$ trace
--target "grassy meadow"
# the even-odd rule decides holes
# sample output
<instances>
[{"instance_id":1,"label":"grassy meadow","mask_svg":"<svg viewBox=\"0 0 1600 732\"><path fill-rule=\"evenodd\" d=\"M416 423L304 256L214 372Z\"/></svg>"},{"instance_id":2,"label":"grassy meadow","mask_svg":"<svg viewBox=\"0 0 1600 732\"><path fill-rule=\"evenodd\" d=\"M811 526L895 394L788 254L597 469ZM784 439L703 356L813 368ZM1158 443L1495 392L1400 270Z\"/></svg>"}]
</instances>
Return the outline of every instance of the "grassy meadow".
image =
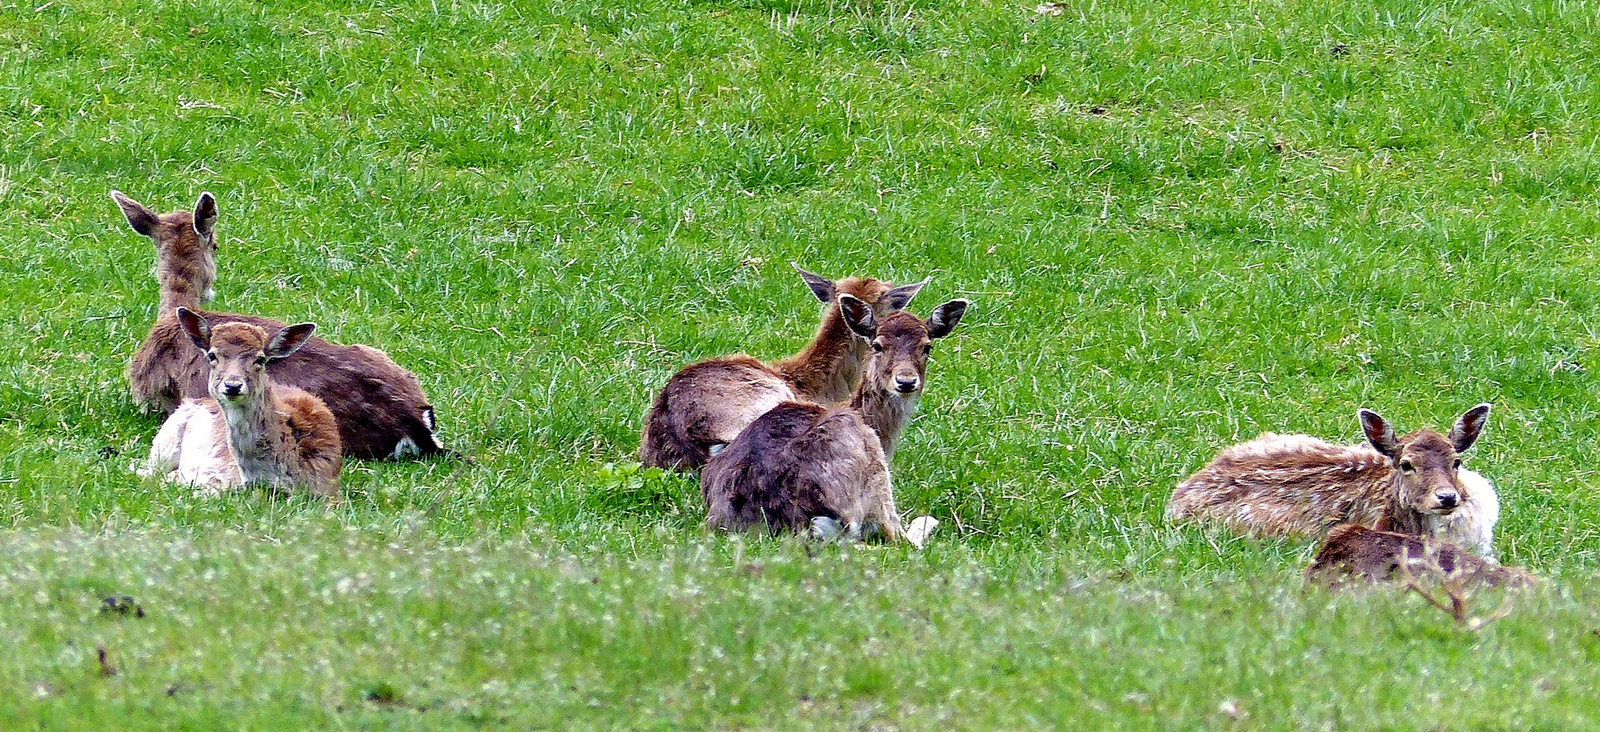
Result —
<instances>
[{"instance_id":1,"label":"grassy meadow","mask_svg":"<svg viewBox=\"0 0 1600 732\"><path fill-rule=\"evenodd\" d=\"M1295 729L1600 730L1600 528L1596 460L1599 359L1600 7L1567 1L1397 2L711 0L502 2L32 0L0 4L0 657L0 729ZM943 522L928 547L813 547L794 540L704 533L695 480L637 466L640 417L669 374L690 361L737 350L776 359L806 342L819 310L789 262L826 275L930 281L911 310L966 296L973 308L933 355L927 393L893 464L899 507ZM219 281L212 308L315 321L328 339L376 345L417 373L438 409L442 438L472 461L347 462L340 506L249 492L211 500L133 474L160 422L130 404L123 369L156 315L153 252L106 196L113 187L162 212L191 206L203 189L219 198ZM1390 589L1334 595L1300 586L1309 543L1248 539L1162 520L1170 488L1227 444L1269 430L1356 441L1356 408L1373 407L1404 429L1440 428L1484 400L1496 408L1466 463L1498 484L1500 559L1548 578L1503 620L1470 633L1414 596ZM106 612L102 597L131 595L144 614Z\"/></svg>"}]
</instances>

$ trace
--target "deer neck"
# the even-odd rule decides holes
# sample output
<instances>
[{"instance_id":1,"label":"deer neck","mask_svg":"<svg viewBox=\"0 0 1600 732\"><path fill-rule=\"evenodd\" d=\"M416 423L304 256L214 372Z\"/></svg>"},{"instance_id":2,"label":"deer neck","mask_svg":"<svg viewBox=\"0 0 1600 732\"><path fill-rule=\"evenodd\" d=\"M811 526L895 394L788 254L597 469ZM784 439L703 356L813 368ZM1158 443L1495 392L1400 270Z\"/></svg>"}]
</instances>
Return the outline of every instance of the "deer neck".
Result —
<instances>
[{"instance_id":1,"label":"deer neck","mask_svg":"<svg viewBox=\"0 0 1600 732\"><path fill-rule=\"evenodd\" d=\"M286 428L278 414L270 382L264 381L260 392L255 399L237 405L219 400L228 426L230 443L246 482L263 482L276 485L287 481L289 477L277 455L277 446L284 444Z\"/></svg>"},{"instance_id":2,"label":"deer neck","mask_svg":"<svg viewBox=\"0 0 1600 732\"><path fill-rule=\"evenodd\" d=\"M179 307L184 307L198 312L203 300L208 298L208 294L201 289L194 279L163 265L158 275L160 287L160 313L169 314Z\"/></svg>"},{"instance_id":3,"label":"deer neck","mask_svg":"<svg viewBox=\"0 0 1600 732\"><path fill-rule=\"evenodd\" d=\"M866 349L866 343L850 333L837 304L828 307L813 339L799 353L774 363L773 367L789 382L800 396L826 404L836 404L850 398L860 380L862 363Z\"/></svg>"},{"instance_id":4,"label":"deer neck","mask_svg":"<svg viewBox=\"0 0 1600 732\"><path fill-rule=\"evenodd\" d=\"M895 447L901 433L915 411L920 393L907 396L873 385L874 379L869 378L862 381L851 402L851 407L860 414L864 422L876 432L886 459L892 460Z\"/></svg>"},{"instance_id":5,"label":"deer neck","mask_svg":"<svg viewBox=\"0 0 1600 732\"><path fill-rule=\"evenodd\" d=\"M211 256L203 252L177 253L158 250L156 273L159 284L162 312L168 313L180 306L198 311L203 303L211 298L210 288L215 279L215 263ZM195 246L206 247L204 241Z\"/></svg>"}]
</instances>

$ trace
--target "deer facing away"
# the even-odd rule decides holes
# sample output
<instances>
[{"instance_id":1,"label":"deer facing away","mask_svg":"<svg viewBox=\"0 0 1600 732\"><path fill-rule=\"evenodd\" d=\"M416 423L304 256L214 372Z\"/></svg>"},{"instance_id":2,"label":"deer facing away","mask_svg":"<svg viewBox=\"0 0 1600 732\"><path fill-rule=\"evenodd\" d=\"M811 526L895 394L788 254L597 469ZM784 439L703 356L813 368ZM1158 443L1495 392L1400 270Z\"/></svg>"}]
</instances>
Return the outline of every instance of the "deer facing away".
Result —
<instances>
[{"instance_id":1,"label":"deer facing away","mask_svg":"<svg viewBox=\"0 0 1600 732\"><path fill-rule=\"evenodd\" d=\"M337 497L342 460L336 418L320 398L294 387L274 383L266 368L269 363L289 356L305 345L315 326L309 323L287 326L270 335L258 326L230 321L212 327L203 316L181 306L175 314L186 334L209 362L208 398L186 400L163 425L154 442L144 474L163 475L216 492L241 485L262 484L288 492L304 490L317 497Z\"/></svg>"},{"instance_id":2,"label":"deer facing away","mask_svg":"<svg viewBox=\"0 0 1600 732\"><path fill-rule=\"evenodd\" d=\"M212 298L215 276L217 202L210 193L202 193L193 210L158 215L116 190L111 193L132 229L155 242L156 272L161 291L157 321L127 367L130 389L136 403L169 414L186 399L206 396L209 364L191 347L174 313L180 306L200 313L200 306ZM348 456L366 459L402 458L446 452L436 438L434 412L414 375L397 365L383 352L363 345L342 346L314 337L292 355L272 362L269 369L277 382L296 386L322 398L338 419L341 441ZM271 319L228 313L202 313L211 323L243 322L274 333L284 324Z\"/></svg>"},{"instance_id":3,"label":"deer facing away","mask_svg":"<svg viewBox=\"0 0 1600 732\"><path fill-rule=\"evenodd\" d=\"M819 327L810 343L796 355L768 364L741 353L694 363L671 377L647 412L638 457L643 464L675 470L698 471L716 451L732 441L745 426L783 401L803 401L832 405L851 398L868 352L867 342L851 331L840 312L838 297L847 294L868 305L877 318L905 307L926 282L896 287L874 279L852 277L836 282L795 267L808 287L826 307Z\"/></svg>"},{"instance_id":4,"label":"deer facing away","mask_svg":"<svg viewBox=\"0 0 1600 732\"><path fill-rule=\"evenodd\" d=\"M739 531L763 524L771 531L832 533L831 526L842 530L853 539L876 534L891 542L905 537L920 546L921 534L903 532L891 490L889 466L898 437L911 418L926 382L926 367L933 340L949 335L969 305L966 300L953 300L936 307L926 322L906 311L894 311L879 321L869 303L848 294L839 295L839 304L847 326L871 344L872 354L850 404L830 407L813 403L784 401L751 423L727 447L709 460L702 474L702 496L708 507L708 526Z\"/></svg>"},{"instance_id":5,"label":"deer facing away","mask_svg":"<svg viewBox=\"0 0 1600 732\"><path fill-rule=\"evenodd\" d=\"M1369 445L1338 446L1304 435L1266 435L1225 449L1209 464L1178 485L1168 504L1168 518L1216 520L1246 532L1265 535L1307 536L1320 534L1340 523L1353 523L1369 528L1442 539L1488 556L1493 553L1493 528L1499 517L1498 498L1491 483L1473 471L1462 469L1459 455L1474 445L1488 417L1490 405L1481 403L1461 416L1447 437L1424 428L1396 438L1392 427L1375 412L1363 408L1358 414Z\"/></svg>"}]
</instances>

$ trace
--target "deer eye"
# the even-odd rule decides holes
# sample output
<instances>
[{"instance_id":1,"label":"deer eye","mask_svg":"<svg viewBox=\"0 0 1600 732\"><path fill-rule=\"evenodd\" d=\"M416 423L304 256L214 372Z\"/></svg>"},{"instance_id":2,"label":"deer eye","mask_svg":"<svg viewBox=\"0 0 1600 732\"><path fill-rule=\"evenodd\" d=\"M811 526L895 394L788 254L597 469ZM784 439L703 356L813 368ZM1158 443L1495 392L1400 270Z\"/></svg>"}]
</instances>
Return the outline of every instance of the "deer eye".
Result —
<instances>
[{"instance_id":1,"label":"deer eye","mask_svg":"<svg viewBox=\"0 0 1600 732\"><path fill-rule=\"evenodd\" d=\"M1458 459L1454 460L1453 467L1454 469L1458 469L1462 466L1462 461L1458 458Z\"/></svg>"},{"instance_id":2,"label":"deer eye","mask_svg":"<svg viewBox=\"0 0 1600 732\"><path fill-rule=\"evenodd\" d=\"M873 342L871 345L874 352L879 353L883 353L884 349L883 345L877 342Z\"/></svg>"},{"instance_id":3,"label":"deer eye","mask_svg":"<svg viewBox=\"0 0 1600 732\"><path fill-rule=\"evenodd\" d=\"M214 364L219 360L216 354L212 352L208 352L205 354L207 359L210 363Z\"/></svg>"},{"instance_id":4,"label":"deer eye","mask_svg":"<svg viewBox=\"0 0 1600 732\"><path fill-rule=\"evenodd\" d=\"M260 355L255 358L254 363L257 366L263 366L267 363L267 359L264 355Z\"/></svg>"},{"instance_id":5,"label":"deer eye","mask_svg":"<svg viewBox=\"0 0 1600 732\"><path fill-rule=\"evenodd\" d=\"M1400 469L1404 472L1414 472L1414 466L1410 460L1403 460L1399 462Z\"/></svg>"},{"instance_id":6,"label":"deer eye","mask_svg":"<svg viewBox=\"0 0 1600 732\"><path fill-rule=\"evenodd\" d=\"M924 355L930 354L933 349L933 345L930 343L924 345L922 350Z\"/></svg>"}]
</instances>

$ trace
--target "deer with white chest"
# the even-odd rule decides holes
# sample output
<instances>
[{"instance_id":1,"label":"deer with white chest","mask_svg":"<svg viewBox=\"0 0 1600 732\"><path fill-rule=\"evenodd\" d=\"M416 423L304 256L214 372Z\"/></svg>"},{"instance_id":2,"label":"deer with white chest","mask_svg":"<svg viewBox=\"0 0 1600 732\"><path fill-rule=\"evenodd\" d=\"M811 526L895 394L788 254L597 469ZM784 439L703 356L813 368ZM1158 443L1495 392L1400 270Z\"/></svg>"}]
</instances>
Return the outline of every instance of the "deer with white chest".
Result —
<instances>
[{"instance_id":1,"label":"deer with white chest","mask_svg":"<svg viewBox=\"0 0 1600 732\"><path fill-rule=\"evenodd\" d=\"M1257 535L1316 536L1339 524L1351 523L1374 529L1442 539L1483 555L1493 555L1493 528L1499 517L1499 501L1493 485L1478 473L1462 468L1460 456L1475 443L1487 420L1491 405L1482 403L1461 416L1447 436L1425 428L1397 437L1391 425L1375 412L1363 408L1358 414L1368 445L1338 446L1306 435L1267 434L1224 450L1210 463L1178 485L1168 503L1168 517L1174 520L1213 520Z\"/></svg>"},{"instance_id":2,"label":"deer with white chest","mask_svg":"<svg viewBox=\"0 0 1600 732\"><path fill-rule=\"evenodd\" d=\"M284 327L280 321L249 315L200 311L201 306L211 300L216 277L218 207L211 193L202 193L193 210L157 214L117 190L110 193L132 229L154 242L160 301L156 322L128 365L127 373L133 400L142 406L170 414L187 400L206 396L209 364L192 348L175 315L179 306L197 312L213 325L239 321L273 333ZM363 345L340 345L313 337L290 356L272 361L268 369L279 383L296 386L320 397L338 418L342 448L349 456L365 459L406 458L450 453L436 439L435 413L415 376L377 349Z\"/></svg>"},{"instance_id":3,"label":"deer with white chest","mask_svg":"<svg viewBox=\"0 0 1600 732\"><path fill-rule=\"evenodd\" d=\"M266 370L269 363L289 356L304 345L316 326L309 323L287 326L271 334L247 323L229 322L212 326L204 317L186 308L177 308L176 319L210 365L208 384L209 398L188 400L165 423L153 443L147 474L163 474L216 491L242 485L259 484L287 492L305 491L316 497L336 498L342 461L337 421L322 400L302 389L275 383Z\"/></svg>"}]
</instances>

